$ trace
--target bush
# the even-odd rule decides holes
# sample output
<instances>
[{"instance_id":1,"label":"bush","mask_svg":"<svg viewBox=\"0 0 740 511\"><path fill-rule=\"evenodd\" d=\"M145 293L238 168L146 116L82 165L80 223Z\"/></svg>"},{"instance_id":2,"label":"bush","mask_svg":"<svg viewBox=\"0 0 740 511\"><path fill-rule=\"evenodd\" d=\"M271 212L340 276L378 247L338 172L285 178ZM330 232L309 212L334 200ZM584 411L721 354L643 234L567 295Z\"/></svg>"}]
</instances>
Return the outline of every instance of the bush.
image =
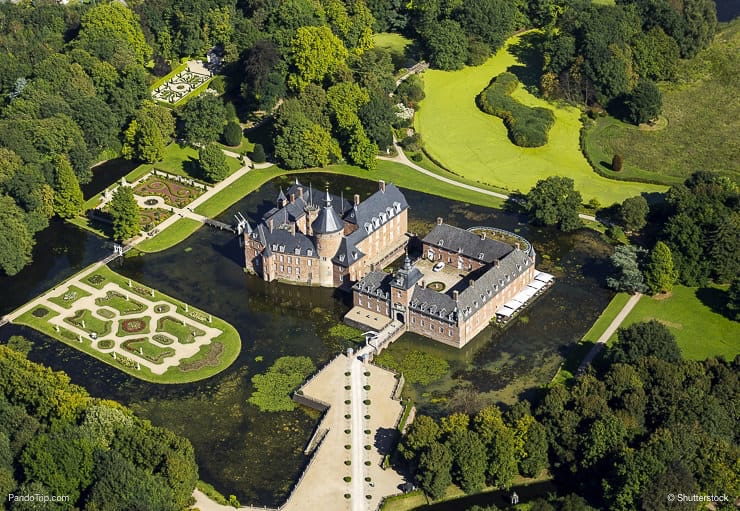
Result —
<instances>
[{"instance_id":1,"label":"bush","mask_svg":"<svg viewBox=\"0 0 740 511\"><path fill-rule=\"evenodd\" d=\"M256 143L253 150L249 155L251 160L255 163L264 163L266 160L266 156L264 148L262 144Z\"/></svg>"},{"instance_id":2,"label":"bush","mask_svg":"<svg viewBox=\"0 0 740 511\"><path fill-rule=\"evenodd\" d=\"M487 113L501 118L508 129L510 138L514 144L523 147L540 147L547 143L549 130L554 125L555 117L552 111L546 108L538 107L529 107L520 103L511 97L511 93L519 86L519 80L514 74L506 72L499 75L492 80L488 87L477 96L477 103L480 109Z\"/></svg>"},{"instance_id":3,"label":"bush","mask_svg":"<svg viewBox=\"0 0 740 511\"><path fill-rule=\"evenodd\" d=\"M216 91L219 94L224 94L226 86L225 77L222 75L217 75L209 82L208 87L209 88Z\"/></svg>"},{"instance_id":4,"label":"bush","mask_svg":"<svg viewBox=\"0 0 740 511\"><path fill-rule=\"evenodd\" d=\"M611 167L614 172L619 172L622 170L623 166L623 157L619 154L615 154L613 157Z\"/></svg>"},{"instance_id":5,"label":"bush","mask_svg":"<svg viewBox=\"0 0 740 511\"><path fill-rule=\"evenodd\" d=\"M351 482L351 478L350 476L347 476L343 477L344 482L348 482L347 483Z\"/></svg>"},{"instance_id":6,"label":"bush","mask_svg":"<svg viewBox=\"0 0 740 511\"><path fill-rule=\"evenodd\" d=\"M232 146L238 146L241 142L242 135L242 131L241 127L237 122L231 121L224 126L223 137L223 141L225 145Z\"/></svg>"}]
</instances>

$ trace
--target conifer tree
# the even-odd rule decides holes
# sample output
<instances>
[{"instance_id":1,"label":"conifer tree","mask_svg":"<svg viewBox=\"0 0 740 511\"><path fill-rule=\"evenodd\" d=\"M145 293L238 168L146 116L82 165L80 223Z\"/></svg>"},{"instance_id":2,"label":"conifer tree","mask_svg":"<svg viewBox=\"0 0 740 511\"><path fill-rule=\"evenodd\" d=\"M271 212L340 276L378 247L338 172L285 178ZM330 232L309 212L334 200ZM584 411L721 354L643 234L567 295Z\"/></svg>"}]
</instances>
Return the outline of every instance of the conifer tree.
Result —
<instances>
[{"instance_id":1,"label":"conifer tree","mask_svg":"<svg viewBox=\"0 0 740 511\"><path fill-rule=\"evenodd\" d=\"M71 218L77 215L82 209L84 202L83 194L80 188L78 180L70 163L66 156L59 156L56 161L55 170L55 182L53 202L53 208L55 213L62 218Z\"/></svg>"}]
</instances>

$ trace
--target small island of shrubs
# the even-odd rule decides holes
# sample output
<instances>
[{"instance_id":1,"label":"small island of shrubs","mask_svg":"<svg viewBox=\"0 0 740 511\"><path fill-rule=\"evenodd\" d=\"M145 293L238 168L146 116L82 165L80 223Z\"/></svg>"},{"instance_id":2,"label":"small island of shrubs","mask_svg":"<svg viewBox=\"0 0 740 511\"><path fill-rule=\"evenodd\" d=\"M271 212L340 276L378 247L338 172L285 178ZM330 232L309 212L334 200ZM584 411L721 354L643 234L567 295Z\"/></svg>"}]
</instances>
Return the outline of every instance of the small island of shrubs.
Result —
<instances>
[{"instance_id":1,"label":"small island of shrubs","mask_svg":"<svg viewBox=\"0 0 740 511\"><path fill-rule=\"evenodd\" d=\"M528 107L510 96L520 83L518 79L513 73L505 72L493 78L488 86L478 95L477 100L478 107L484 112L501 118L508 130L511 141L516 145L522 147L540 147L548 143L548 132L556 120L552 110L541 107Z\"/></svg>"}]
</instances>

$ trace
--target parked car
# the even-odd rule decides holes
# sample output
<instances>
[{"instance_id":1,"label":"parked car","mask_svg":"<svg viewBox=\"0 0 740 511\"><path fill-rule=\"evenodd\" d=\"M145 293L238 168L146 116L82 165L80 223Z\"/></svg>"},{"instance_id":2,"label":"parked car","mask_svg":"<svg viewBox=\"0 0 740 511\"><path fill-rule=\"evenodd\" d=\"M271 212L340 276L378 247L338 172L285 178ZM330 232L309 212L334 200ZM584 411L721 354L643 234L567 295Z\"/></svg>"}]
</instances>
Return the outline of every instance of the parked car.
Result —
<instances>
[{"instance_id":1,"label":"parked car","mask_svg":"<svg viewBox=\"0 0 740 511\"><path fill-rule=\"evenodd\" d=\"M433 266L433 270L434 272L438 272L442 270L444 268L445 264L446 263L441 262L438 262Z\"/></svg>"}]
</instances>

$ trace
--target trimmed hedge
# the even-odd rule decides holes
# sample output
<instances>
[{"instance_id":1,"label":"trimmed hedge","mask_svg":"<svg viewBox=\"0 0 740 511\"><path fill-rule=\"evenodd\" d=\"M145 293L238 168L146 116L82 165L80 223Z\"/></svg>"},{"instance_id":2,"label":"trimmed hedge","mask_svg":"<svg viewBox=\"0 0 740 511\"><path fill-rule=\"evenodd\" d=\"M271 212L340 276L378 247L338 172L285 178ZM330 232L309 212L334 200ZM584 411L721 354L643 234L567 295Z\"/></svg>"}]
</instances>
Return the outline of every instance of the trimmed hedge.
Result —
<instances>
[{"instance_id":1,"label":"trimmed hedge","mask_svg":"<svg viewBox=\"0 0 740 511\"><path fill-rule=\"evenodd\" d=\"M512 73L504 72L493 79L488 86L476 97L477 105L482 111L501 118L508 129L510 139L516 145L522 147L539 147L545 145L548 141L548 133L555 121L554 113L549 109L541 107L529 107L510 97L519 84L518 78Z\"/></svg>"}]
</instances>

